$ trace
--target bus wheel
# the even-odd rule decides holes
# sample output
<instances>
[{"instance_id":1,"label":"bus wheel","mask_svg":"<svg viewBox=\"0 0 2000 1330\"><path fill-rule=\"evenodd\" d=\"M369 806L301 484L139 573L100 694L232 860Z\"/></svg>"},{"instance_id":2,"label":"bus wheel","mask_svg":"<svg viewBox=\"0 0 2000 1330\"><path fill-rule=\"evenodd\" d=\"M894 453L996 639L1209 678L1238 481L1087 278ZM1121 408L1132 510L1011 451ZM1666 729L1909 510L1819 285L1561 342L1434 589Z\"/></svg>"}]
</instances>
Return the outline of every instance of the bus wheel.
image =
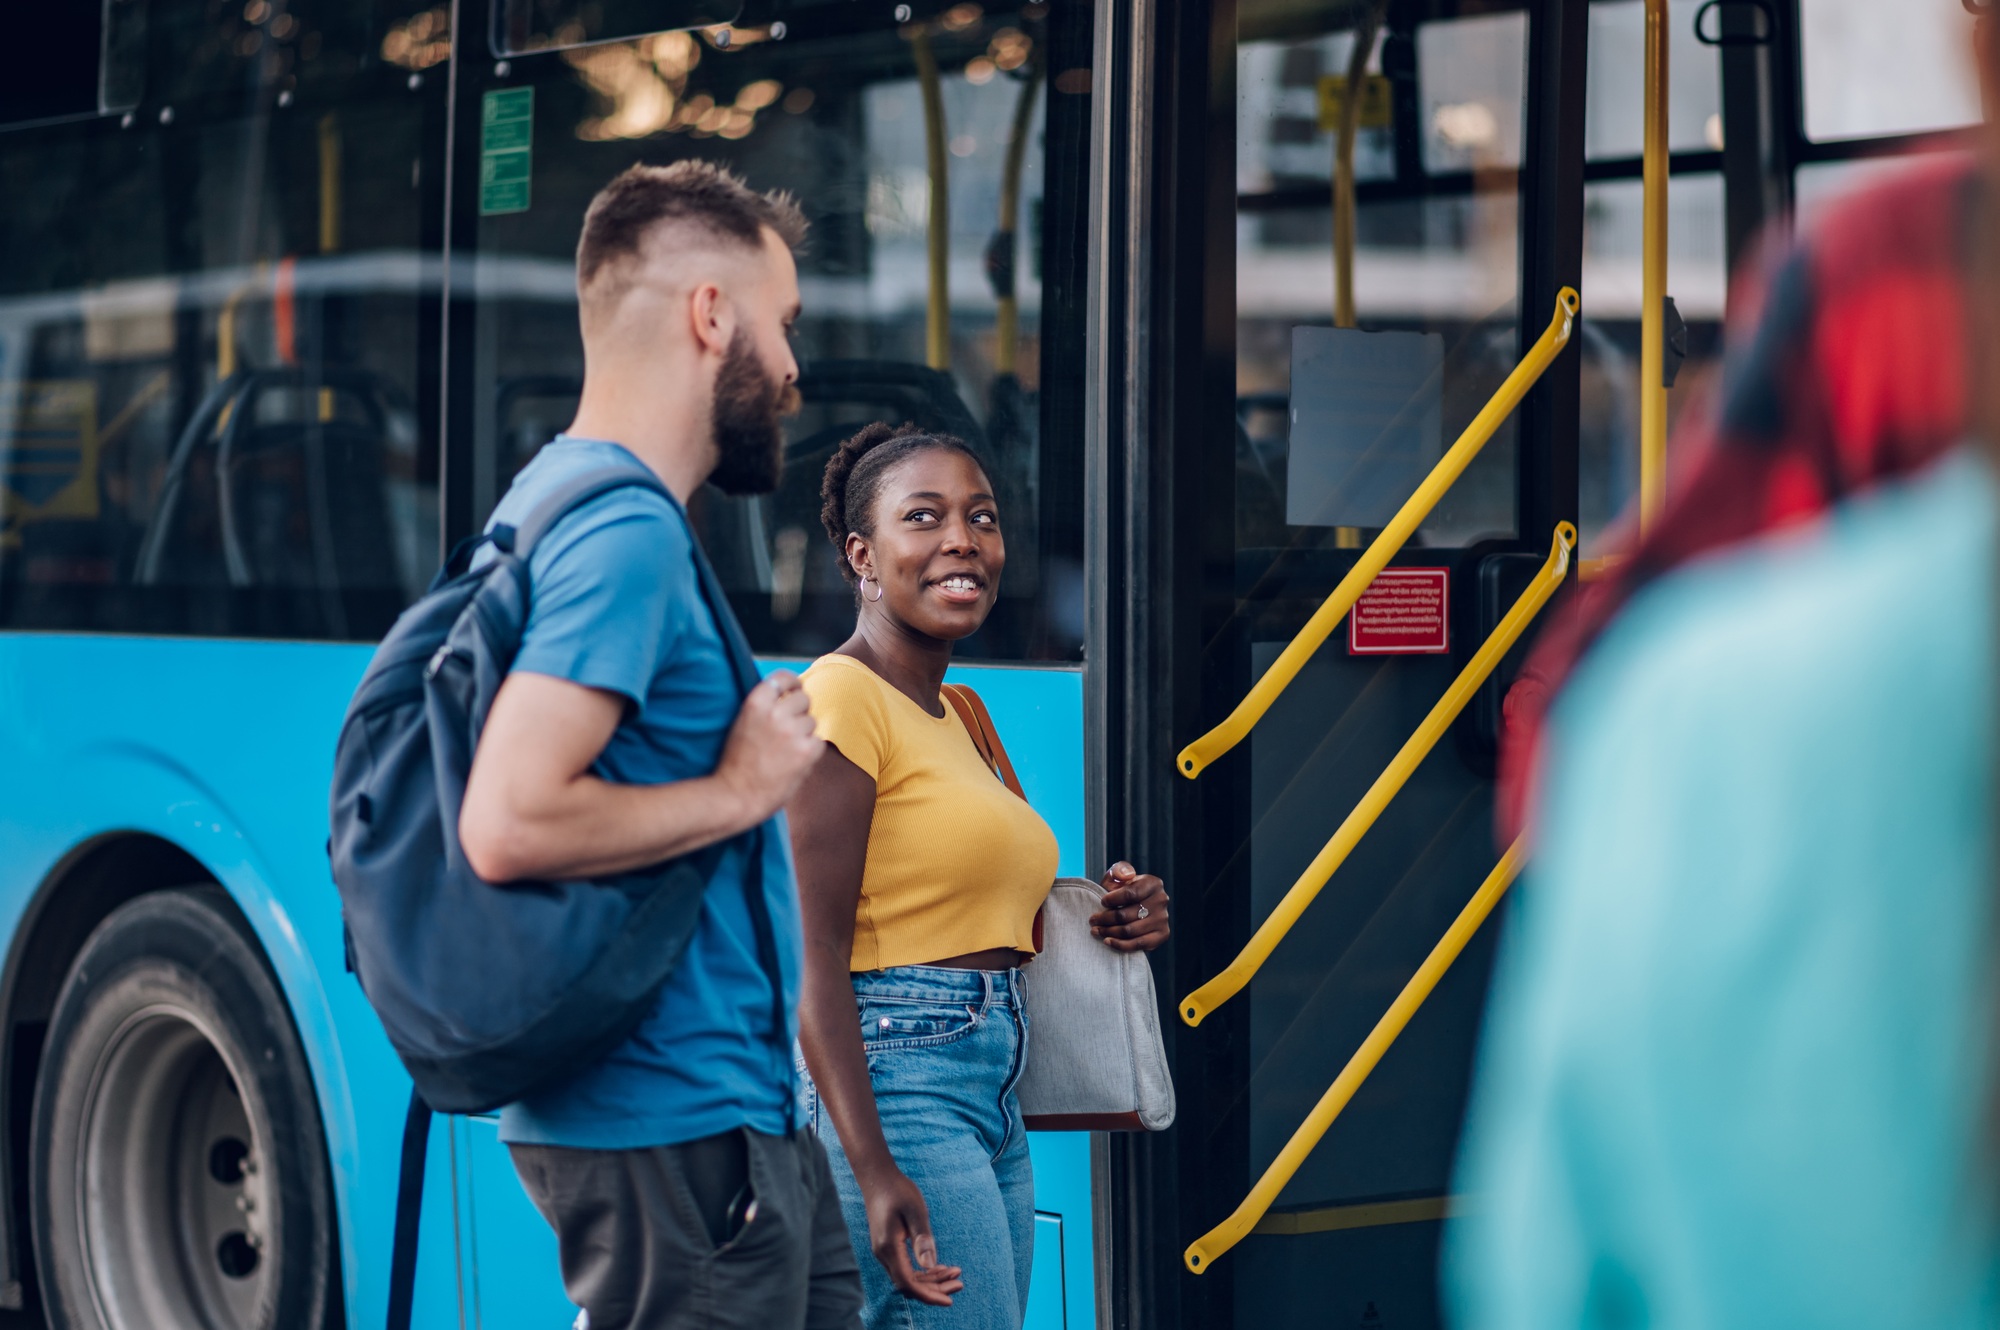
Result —
<instances>
[{"instance_id":1,"label":"bus wheel","mask_svg":"<svg viewBox=\"0 0 2000 1330\"><path fill-rule=\"evenodd\" d=\"M333 1211L327 1160L307 1064L278 987L248 930L218 887L202 886L143 895L117 909L90 935L60 991L45 1042L32 1125L31 1205L38 1274L50 1324L63 1330L323 1330L331 1297Z\"/></svg>"}]
</instances>

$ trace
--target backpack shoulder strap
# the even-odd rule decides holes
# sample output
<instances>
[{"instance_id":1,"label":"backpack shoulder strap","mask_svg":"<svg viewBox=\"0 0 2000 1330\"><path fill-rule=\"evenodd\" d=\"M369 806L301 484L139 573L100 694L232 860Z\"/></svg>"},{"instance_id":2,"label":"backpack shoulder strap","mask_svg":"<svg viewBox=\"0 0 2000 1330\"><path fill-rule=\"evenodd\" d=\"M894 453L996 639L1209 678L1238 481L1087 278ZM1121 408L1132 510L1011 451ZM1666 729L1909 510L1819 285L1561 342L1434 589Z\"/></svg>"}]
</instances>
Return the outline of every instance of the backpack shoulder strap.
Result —
<instances>
[{"instance_id":1,"label":"backpack shoulder strap","mask_svg":"<svg viewBox=\"0 0 2000 1330\"><path fill-rule=\"evenodd\" d=\"M417 1260L418 1239L427 1149L432 1110L413 1088L404 1126L392 1242L387 1320L388 1330L411 1330Z\"/></svg>"},{"instance_id":2,"label":"backpack shoulder strap","mask_svg":"<svg viewBox=\"0 0 2000 1330\"><path fill-rule=\"evenodd\" d=\"M1013 793L1025 800L1026 796L998 735L983 701L975 691L966 685L947 683L941 686L942 695L958 714L984 761Z\"/></svg>"},{"instance_id":3,"label":"backpack shoulder strap","mask_svg":"<svg viewBox=\"0 0 2000 1330\"><path fill-rule=\"evenodd\" d=\"M628 466L613 466L581 475L560 486L534 507L514 531L511 549L520 558L528 557L536 543L556 524L575 509L609 492L629 487L651 490L679 507L658 477L649 470Z\"/></svg>"}]
</instances>

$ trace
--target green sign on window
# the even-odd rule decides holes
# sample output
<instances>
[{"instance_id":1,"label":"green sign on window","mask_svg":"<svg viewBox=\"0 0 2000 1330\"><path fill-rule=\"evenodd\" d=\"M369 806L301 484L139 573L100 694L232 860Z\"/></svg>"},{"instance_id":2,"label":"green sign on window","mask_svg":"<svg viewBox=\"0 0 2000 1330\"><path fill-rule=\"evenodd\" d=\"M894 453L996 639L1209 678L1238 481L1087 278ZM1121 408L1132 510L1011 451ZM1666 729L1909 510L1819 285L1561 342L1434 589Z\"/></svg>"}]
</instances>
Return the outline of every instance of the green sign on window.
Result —
<instances>
[{"instance_id":1,"label":"green sign on window","mask_svg":"<svg viewBox=\"0 0 2000 1330\"><path fill-rule=\"evenodd\" d=\"M493 90L483 94L479 210L481 216L525 212L531 205L533 87Z\"/></svg>"}]
</instances>

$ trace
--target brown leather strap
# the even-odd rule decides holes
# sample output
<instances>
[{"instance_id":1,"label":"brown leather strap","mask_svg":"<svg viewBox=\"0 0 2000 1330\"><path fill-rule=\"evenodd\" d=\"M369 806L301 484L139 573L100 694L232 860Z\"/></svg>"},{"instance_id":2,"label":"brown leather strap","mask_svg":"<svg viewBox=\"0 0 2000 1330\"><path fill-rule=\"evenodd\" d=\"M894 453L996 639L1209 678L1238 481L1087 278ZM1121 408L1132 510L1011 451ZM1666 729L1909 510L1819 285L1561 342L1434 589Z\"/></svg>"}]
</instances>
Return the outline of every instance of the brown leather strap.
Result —
<instances>
[{"instance_id":1,"label":"brown leather strap","mask_svg":"<svg viewBox=\"0 0 2000 1330\"><path fill-rule=\"evenodd\" d=\"M941 686L941 694L957 713L983 761L1003 782L1010 791L1027 803L1027 799L983 701L975 691L965 685L946 683ZM1044 909L1038 908L1032 924L1032 942L1037 955L1045 948Z\"/></svg>"},{"instance_id":2,"label":"brown leather strap","mask_svg":"<svg viewBox=\"0 0 2000 1330\"><path fill-rule=\"evenodd\" d=\"M941 693L957 713L987 766L997 774L1010 791L1025 801L1026 796L997 733L983 701L974 690L964 685L948 683L941 686Z\"/></svg>"}]
</instances>

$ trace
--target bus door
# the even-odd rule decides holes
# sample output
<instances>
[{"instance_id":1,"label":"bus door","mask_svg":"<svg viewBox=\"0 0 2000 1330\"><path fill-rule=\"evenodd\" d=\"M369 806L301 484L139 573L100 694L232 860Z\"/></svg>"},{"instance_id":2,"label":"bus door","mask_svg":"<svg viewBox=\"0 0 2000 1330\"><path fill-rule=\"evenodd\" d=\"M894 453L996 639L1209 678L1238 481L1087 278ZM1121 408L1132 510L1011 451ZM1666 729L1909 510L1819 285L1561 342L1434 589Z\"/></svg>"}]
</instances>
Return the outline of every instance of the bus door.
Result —
<instances>
[{"instance_id":1,"label":"bus door","mask_svg":"<svg viewBox=\"0 0 2000 1330\"><path fill-rule=\"evenodd\" d=\"M1505 686L1637 481L1639 175L1642 3L1236 0L1188 11L1123 10L1126 40L1161 53L1150 70L1123 70L1129 115L1103 121L1133 180L1100 203L1132 235L1186 258L1173 269L1107 260L1100 356L1127 383L1096 418L1106 455L1099 543L1110 595L1092 646L1100 755L1118 780L1095 811L1106 851L1171 865L1176 928L1172 958L1157 971L1182 1112L1170 1139L1108 1142L1099 1159L1111 1230L1107 1316L1120 1325L1413 1327L1439 1325L1438 1259L1446 1218L1464 1202L1450 1185L1502 897L1517 865L1495 841L1493 781ZM1694 147L1716 105L1716 54L1692 40L1693 9L1675 48ZM1687 307L1711 327L1722 303L1720 190L1686 235L1713 252ZM1143 344L1119 326L1126 309L1156 312Z\"/></svg>"},{"instance_id":2,"label":"bus door","mask_svg":"<svg viewBox=\"0 0 2000 1330\"><path fill-rule=\"evenodd\" d=\"M1301 1128L1495 865L1492 784L1498 681L1465 691L1509 609L1540 610L1575 568L1575 458L1556 401L1576 391L1580 272L1531 193L1558 163L1532 154L1566 146L1531 123L1555 89L1528 84L1559 72L1530 58L1537 27L1563 22L1551 6L1390 3L1332 8L1306 26L1279 5L1241 4L1233 53L1237 83L1234 499L1226 615L1207 635L1203 660L1217 701L1265 679L1269 710L1226 751L1244 703L1204 709L1172 779L1192 784L1214 840L1201 884L1232 916L1174 999L1183 1044L1226 1044L1230 1072L1200 1111L1228 1136L1238 1166L1210 1180L1173 1253L1196 1280L1226 1276L1231 1324L1434 1325L1435 1266L1494 930L1484 928L1243 1236L1218 1232Z\"/></svg>"}]
</instances>

